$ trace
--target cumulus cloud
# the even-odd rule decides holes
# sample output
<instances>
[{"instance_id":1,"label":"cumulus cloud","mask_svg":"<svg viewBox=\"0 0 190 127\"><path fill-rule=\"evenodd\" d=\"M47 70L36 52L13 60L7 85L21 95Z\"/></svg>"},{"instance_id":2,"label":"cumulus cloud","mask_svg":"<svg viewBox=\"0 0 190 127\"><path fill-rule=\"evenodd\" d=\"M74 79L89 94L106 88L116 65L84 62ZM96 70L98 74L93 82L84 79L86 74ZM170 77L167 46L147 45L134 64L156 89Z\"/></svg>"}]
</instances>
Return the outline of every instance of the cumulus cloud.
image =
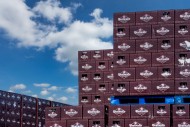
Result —
<instances>
[{"instance_id":1,"label":"cumulus cloud","mask_svg":"<svg viewBox=\"0 0 190 127\"><path fill-rule=\"evenodd\" d=\"M55 86L51 86L51 87L47 89L51 91L56 91L60 89L59 87Z\"/></svg>"},{"instance_id":2,"label":"cumulus cloud","mask_svg":"<svg viewBox=\"0 0 190 127\"><path fill-rule=\"evenodd\" d=\"M11 86L9 91L12 92L16 91L17 90L22 90L26 89L26 85L22 84L17 84L13 86Z\"/></svg>"},{"instance_id":3,"label":"cumulus cloud","mask_svg":"<svg viewBox=\"0 0 190 127\"><path fill-rule=\"evenodd\" d=\"M68 87L65 91L68 93L73 93L77 92L77 89L70 87Z\"/></svg>"},{"instance_id":4,"label":"cumulus cloud","mask_svg":"<svg viewBox=\"0 0 190 127\"><path fill-rule=\"evenodd\" d=\"M35 83L34 86L39 87L45 88L51 86L50 84L46 83L41 83L39 84Z\"/></svg>"},{"instance_id":5,"label":"cumulus cloud","mask_svg":"<svg viewBox=\"0 0 190 127\"><path fill-rule=\"evenodd\" d=\"M24 0L13 0L9 1L5 0L0 2L0 28L6 31L9 36L14 39L18 40L18 46L27 47L35 47L40 49L46 47L54 48L55 52L55 59L60 62L68 62L68 68L72 74L77 75L78 73L78 65L77 67L78 54L77 56L79 50L88 50L109 49L113 47L111 41L104 41L108 40L112 37L113 29L112 20L101 16L104 10L97 8L93 11L90 15L93 19L91 21L73 20L73 13L77 8L81 6L81 4L73 4L69 7L62 7L59 1L49 0L37 2L35 8L31 8L26 5ZM37 20L33 20L38 18L39 16L45 20L48 20L53 23L46 24ZM53 22L59 21L57 23L62 25L62 23L67 24L60 28L56 26Z\"/></svg>"},{"instance_id":6,"label":"cumulus cloud","mask_svg":"<svg viewBox=\"0 0 190 127\"><path fill-rule=\"evenodd\" d=\"M32 97L36 97L37 99L38 95L37 94L33 94L35 95L32 95Z\"/></svg>"},{"instance_id":7,"label":"cumulus cloud","mask_svg":"<svg viewBox=\"0 0 190 127\"><path fill-rule=\"evenodd\" d=\"M46 99L53 101L55 101L54 97L49 97Z\"/></svg>"},{"instance_id":8,"label":"cumulus cloud","mask_svg":"<svg viewBox=\"0 0 190 127\"><path fill-rule=\"evenodd\" d=\"M67 102L68 98L64 96L60 97L58 100L61 102Z\"/></svg>"},{"instance_id":9,"label":"cumulus cloud","mask_svg":"<svg viewBox=\"0 0 190 127\"><path fill-rule=\"evenodd\" d=\"M45 96L49 94L51 93L47 90L43 90L39 93L43 96Z\"/></svg>"}]
</instances>

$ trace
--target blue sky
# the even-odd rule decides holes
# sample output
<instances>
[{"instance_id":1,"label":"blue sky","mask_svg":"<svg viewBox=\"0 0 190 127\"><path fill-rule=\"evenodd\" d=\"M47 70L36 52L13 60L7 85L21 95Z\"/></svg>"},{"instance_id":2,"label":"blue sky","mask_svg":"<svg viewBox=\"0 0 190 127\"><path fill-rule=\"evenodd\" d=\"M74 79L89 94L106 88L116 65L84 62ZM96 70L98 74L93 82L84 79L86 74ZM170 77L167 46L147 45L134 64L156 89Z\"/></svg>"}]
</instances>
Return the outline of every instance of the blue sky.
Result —
<instances>
[{"instance_id":1,"label":"blue sky","mask_svg":"<svg viewBox=\"0 0 190 127\"><path fill-rule=\"evenodd\" d=\"M114 12L127 12L144 11L174 9L185 9L190 8L190 0L40 0L1 0L0 3L0 89L2 90L11 91L46 99L51 99L57 101L76 105L78 101L77 54L78 49L79 50L107 49L112 48L112 33L113 29L112 25L113 17L112 18Z\"/></svg>"}]
</instances>

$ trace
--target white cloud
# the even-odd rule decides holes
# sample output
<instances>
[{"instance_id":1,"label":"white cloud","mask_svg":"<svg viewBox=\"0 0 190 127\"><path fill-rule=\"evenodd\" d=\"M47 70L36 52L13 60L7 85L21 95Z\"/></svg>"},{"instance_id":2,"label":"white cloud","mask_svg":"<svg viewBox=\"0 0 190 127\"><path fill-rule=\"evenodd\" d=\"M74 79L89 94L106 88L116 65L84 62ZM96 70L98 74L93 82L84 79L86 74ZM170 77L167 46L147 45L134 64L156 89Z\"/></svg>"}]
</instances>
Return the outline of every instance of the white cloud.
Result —
<instances>
[{"instance_id":1,"label":"white cloud","mask_svg":"<svg viewBox=\"0 0 190 127\"><path fill-rule=\"evenodd\" d=\"M64 96L60 97L58 100L61 102L67 102L68 98Z\"/></svg>"},{"instance_id":2,"label":"white cloud","mask_svg":"<svg viewBox=\"0 0 190 127\"><path fill-rule=\"evenodd\" d=\"M27 94L29 94L33 92L30 90L25 90L27 91L23 91L22 93Z\"/></svg>"},{"instance_id":3,"label":"white cloud","mask_svg":"<svg viewBox=\"0 0 190 127\"><path fill-rule=\"evenodd\" d=\"M22 90L26 89L26 85L22 84L17 84L13 86L11 86L9 91L12 91L13 92L17 90Z\"/></svg>"},{"instance_id":4,"label":"white cloud","mask_svg":"<svg viewBox=\"0 0 190 127\"><path fill-rule=\"evenodd\" d=\"M36 97L37 99L38 95L37 94L33 94L35 95L32 95L32 97Z\"/></svg>"},{"instance_id":5,"label":"white cloud","mask_svg":"<svg viewBox=\"0 0 190 127\"><path fill-rule=\"evenodd\" d=\"M73 93L77 92L77 89L70 87L68 87L65 91L68 93Z\"/></svg>"},{"instance_id":6,"label":"white cloud","mask_svg":"<svg viewBox=\"0 0 190 127\"><path fill-rule=\"evenodd\" d=\"M45 83L41 83L39 84L35 83L34 86L39 87L45 88L51 86L51 84Z\"/></svg>"},{"instance_id":7,"label":"white cloud","mask_svg":"<svg viewBox=\"0 0 190 127\"><path fill-rule=\"evenodd\" d=\"M49 94L49 91L47 90L43 90L39 93L43 96L45 96Z\"/></svg>"},{"instance_id":8,"label":"white cloud","mask_svg":"<svg viewBox=\"0 0 190 127\"><path fill-rule=\"evenodd\" d=\"M54 97L49 97L46 99L53 101L55 101Z\"/></svg>"},{"instance_id":9,"label":"white cloud","mask_svg":"<svg viewBox=\"0 0 190 127\"><path fill-rule=\"evenodd\" d=\"M55 86L50 86L52 87L48 88L48 90L52 91L56 91L59 90L59 87Z\"/></svg>"}]
</instances>

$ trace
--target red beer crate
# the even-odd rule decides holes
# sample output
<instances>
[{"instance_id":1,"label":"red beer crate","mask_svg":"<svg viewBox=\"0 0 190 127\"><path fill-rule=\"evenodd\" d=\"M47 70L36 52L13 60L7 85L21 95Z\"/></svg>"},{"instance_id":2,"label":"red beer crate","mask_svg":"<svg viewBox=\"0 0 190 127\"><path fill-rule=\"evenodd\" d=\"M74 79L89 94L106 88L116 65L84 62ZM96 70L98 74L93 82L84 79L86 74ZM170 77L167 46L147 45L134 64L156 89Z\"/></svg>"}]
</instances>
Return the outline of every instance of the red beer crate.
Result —
<instances>
[{"instance_id":1,"label":"red beer crate","mask_svg":"<svg viewBox=\"0 0 190 127\"><path fill-rule=\"evenodd\" d=\"M166 38L162 39L158 39L158 52L173 52L174 50L174 44L175 46L174 38Z\"/></svg>"},{"instance_id":2,"label":"red beer crate","mask_svg":"<svg viewBox=\"0 0 190 127\"><path fill-rule=\"evenodd\" d=\"M136 45L135 44L135 40L131 40L121 39L115 39L114 42L114 52L119 53L135 53L135 49Z\"/></svg>"},{"instance_id":3,"label":"red beer crate","mask_svg":"<svg viewBox=\"0 0 190 127\"><path fill-rule=\"evenodd\" d=\"M174 67L175 66L166 66L162 67L158 67L158 80L163 80L174 79L175 78L174 74L175 76L174 70L175 72Z\"/></svg>"},{"instance_id":4,"label":"red beer crate","mask_svg":"<svg viewBox=\"0 0 190 127\"><path fill-rule=\"evenodd\" d=\"M161 66L170 65L174 65L174 52L164 52L162 53L152 53L152 66Z\"/></svg>"},{"instance_id":5,"label":"red beer crate","mask_svg":"<svg viewBox=\"0 0 190 127\"><path fill-rule=\"evenodd\" d=\"M142 26L131 26L130 29L130 39L150 39L151 37L152 32L151 34L152 31L151 30L151 26L149 25L144 25Z\"/></svg>"},{"instance_id":6,"label":"red beer crate","mask_svg":"<svg viewBox=\"0 0 190 127\"><path fill-rule=\"evenodd\" d=\"M109 92L110 94L114 94L115 86L114 82L110 82L109 85Z\"/></svg>"},{"instance_id":7,"label":"red beer crate","mask_svg":"<svg viewBox=\"0 0 190 127\"><path fill-rule=\"evenodd\" d=\"M91 60L103 60L104 55L103 54L103 50L94 50L92 51L91 52Z\"/></svg>"},{"instance_id":8,"label":"red beer crate","mask_svg":"<svg viewBox=\"0 0 190 127\"><path fill-rule=\"evenodd\" d=\"M83 111L82 106L63 106L65 107L61 107L61 122L63 120L78 119L82 119L82 115L83 117L82 112Z\"/></svg>"},{"instance_id":9,"label":"red beer crate","mask_svg":"<svg viewBox=\"0 0 190 127\"><path fill-rule=\"evenodd\" d=\"M92 100L91 95L83 95L79 94L79 105L91 105L92 104Z\"/></svg>"},{"instance_id":10,"label":"red beer crate","mask_svg":"<svg viewBox=\"0 0 190 127\"><path fill-rule=\"evenodd\" d=\"M130 82L130 95L150 95L152 93L151 88L151 84L152 86L151 81L142 81L140 82Z\"/></svg>"},{"instance_id":11,"label":"red beer crate","mask_svg":"<svg viewBox=\"0 0 190 127\"><path fill-rule=\"evenodd\" d=\"M111 97L112 96L114 95L112 94L107 94L105 95L104 96L104 101L105 105L110 105L111 101L110 103Z\"/></svg>"},{"instance_id":12,"label":"red beer crate","mask_svg":"<svg viewBox=\"0 0 190 127\"><path fill-rule=\"evenodd\" d=\"M93 72L92 75L92 82L97 83L103 82L104 80L103 72Z\"/></svg>"},{"instance_id":13,"label":"red beer crate","mask_svg":"<svg viewBox=\"0 0 190 127\"><path fill-rule=\"evenodd\" d=\"M96 69L97 73L99 71L108 71L109 70L108 61L102 60L103 61L97 60L96 63Z\"/></svg>"},{"instance_id":14,"label":"red beer crate","mask_svg":"<svg viewBox=\"0 0 190 127\"><path fill-rule=\"evenodd\" d=\"M104 60L112 60L114 56L114 54L113 49L108 49L103 51L104 55Z\"/></svg>"},{"instance_id":15,"label":"red beer crate","mask_svg":"<svg viewBox=\"0 0 190 127\"><path fill-rule=\"evenodd\" d=\"M125 127L124 120L125 119L121 119L109 118L108 121L109 124L107 125L110 127Z\"/></svg>"},{"instance_id":16,"label":"red beer crate","mask_svg":"<svg viewBox=\"0 0 190 127\"><path fill-rule=\"evenodd\" d=\"M124 118L130 118L130 106L129 105L127 106L118 106L110 105L109 108L109 118L113 118L117 119Z\"/></svg>"},{"instance_id":17,"label":"red beer crate","mask_svg":"<svg viewBox=\"0 0 190 127\"><path fill-rule=\"evenodd\" d=\"M190 45L190 38L176 38L175 41L175 51L182 51L186 52L189 51Z\"/></svg>"},{"instance_id":18,"label":"red beer crate","mask_svg":"<svg viewBox=\"0 0 190 127\"><path fill-rule=\"evenodd\" d=\"M113 82L114 80L114 76L113 71L107 71L109 72L104 72L104 82Z\"/></svg>"},{"instance_id":19,"label":"red beer crate","mask_svg":"<svg viewBox=\"0 0 190 127\"><path fill-rule=\"evenodd\" d=\"M102 94L95 94L97 95L92 95L92 105L103 105L104 103L104 95Z\"/></svg>"},{"instance_id":20,"label":"red beer crate","mask_svg":"<svg viewBox=\"0 0 190 127\"><path fill-rule=\"evenodd\" d=\"M96 92L96 85L94 84L79 84L79 93L82 94L95 94Z\"/></svg>"},{"instance_id":21,"label":"red beer crate","mask_svg":"<svg viewBox=\"0 0 190 127\"><path fill-rule=\"evenodd\" d=\"M114 59L114 67L116 68L120 67L118 68L129 67L129 54L119 53L117 54L115 54Z\"/></svg>"},{"instance_id":22,"label":"red beer crate","mask_svg":"<svg viewBox=\"0 0 190 127\"><path fill-rule=\"evenodd\" d=\"M97 83L96 86L96 94L107 94L109 91L109 83L103 83L105 82L101 83Z\"/></svg>"},{"instance_id":23,"label":"red beer crate","mask_svg":"<svg viewBox=\"0 0 190 127\"><path fill-rule=\"evenodd\" d=\"M174 24L175 19L175 15L174 10L160 10L162 11L158 11L158 24Z\"/></svg>"},{"instance_id":24,"label":"red beer crate","mask_svg":"<svg viewBox=\"0 0 190 127\"><path fill-rule=\"evenodd\" d=\"M135 81L135 68L118 68L120 69L115 69L113 70L114 74L115 78L114 76L116 82L117 81Z\"/></svg>"},{"instance_id":25,"label":"red beer crate","mask_svg":"<svg viewBox=\"0 0 190 127\"><path fill-rule=\"evenodd\" d=\"M174 25L172 24L163 24L161 25L153 25L152 28L152 38L163 38L174 37L174 33L175 29L174 31Z\"/></svg>"},{"instance_id":26,"label":"red beer crate","mask_svg":"<svg viewBox=\"0 0 190 127\"><path fill-rule=\"evenodd\" d=\"M123 39L129 39L129 27L123 26L119 26L121 27L114 27L114 33L113 38L116 39L120 39L118 38Z\"/></svg>"},{"instance_id":27,"label":"red beer crate","mask_svg":"<svg viewBox=\"0 0 190 127\"><path fill-rule=\"evenodd\" d=\"M88 120L85 120L79 119L77 120L67 120L67 126L65 127L88 127Z\"/></svg>"},{"instance_id":28,"label":"red beer crate","mask_svg":"<svg viewBox=\"0 0 190 127\"><path fill-rule=\"evenodd\" d=\"M130 67L134 67L147 66L151 66L151 53L140 53L138 54L130 54Z\"/></svg>"},{"instance_id":29,"label":"red beer crate","mask_svg":"<svg viewBox=\"0 0 190 127\"><path fill-rule=\"evenodd\" d=\"M190 126L190 119L173 119L173 127L186 127Z\"/></svg>"},{"instance_id":30,"label":"red beer crate","mask_svg":"<svg viewBox=\"0 0 190 127\"><path fill-rule=\"evenodd\" d=\"M57 121L61 120L61 108L59 107L49 107L45 109L45 116L46 120L51 121Z\"/></svg>"},{"instance_id":31,"label":"red beer crate","mask_svg":"<svg viewBox=\"0 0 190 127\"><path fill-rule=\"evenodd\" d=\"M55 127L53 126L62 127L66 127L66 120L61 120L63 121L46 121L45 126L48 127Z\"/></svg>"},{"instance_id":32,"label":"red beer crate","mask_svg":"<svg viewBox=\"0 0 190 127\"><path fill-rule=\"evenodd\" d=\"M109 65L108 64L109 67L109 71L113 71L114 66L114 62L113 61L115 60L110 60L108 61Z\"/></svg>"},{"instance_id":33,"label":"red beer crate","mask_svg":"<svg viewBox=\"0 0 190 127\"><path fill-rule=\"evenodd\" d=\"M137 53L148 52L157 52L158 48L158 44L157 39L139 39L141 40L136 40L136 51Z\"/></svg>"},{"instance_id":34,"label":"red beer crate","mask_svg":"<svg viewBox=\"0 0 190 127\"><path fill-rule=\"evenodd\" d=\"M114 95L129 95L129 82L114 82Z\"/></svg>"},{"instance_id":35,"label":"red beer crate","mask_svg":"<svg viewBox=\"0 0 190 127\"><path fill-rule=\"evenodd\" d=\"M157 24L158 20L157 21L158 14L157 16L157 11L149 11L145 12L136 12L136 25L152 24Z\"/></svg>"},{"instance_id":36,"label":"red beer crate","mask_svg":"<svg viewBox=\"0 0 190 127\"><path fill-rule=\"evenodd\" d=\"M89 127L105 127L107 125L105 121L105 119L90 119L89 122Z\"/></svg>"},{"instance_id":37,"label":"red beer crate","mask_svg":"<svg viewBox=\"0 0 190 127\"><path fill-rule=\"evenodd\" d=\"M175 37L189 37L190 35L190 24L176 24L175 27Z\"/></svg>"},{"instance_id":38,"label":"red beer crate","mask_svg":"<svg viewBox=\"0 0 190 127\"><path fill-rule=\"evenodd\" d=\"M154 117L163 118L163 117L170 118L171 116L170 117L171 112L170 105L168 104L154 104Z\"/></svg>"},{"instance_id":39,"label":"red beer crate","mask_svg":"<svg viewBox=\"0 0 190 127\"><path fill-rule=\"evenodd\" d=\"M181 67L187 66L187 68L190 64L190 52L179 52L175 53L175 65Z\"/></svg>"},{"instance_id":40,"label":"red beer crate","mask_svg":"<svg viewBox=\"0 0 190 127\"><path fill-rule=\"evenodd\" d=\"M95 62L79 62L79 72L94 72L96 67L95 64Z\"/></svg>"},{"instance_id":41,"label":"red beer crate","mask_svg":"<svg viewBox=\"0 0 190 127\"><path fill-rule=\"evenodd\" d=\"M125 119L125 127L144 127L148 125L147 120L148 119Z\"/></svg>"},{"instance_id":42,"label":"red beer crate","mask_svg":"<svg viewBox=\"0 0 190 127\"><path fill-rule=\"evenodd\" d=\"M190 10L175 10L175 23L190 23Z\"/></svg>"},{"instance_id":43,"label":"red beer crate","mask_svg":"<svg viewBox=\"0 0 190 127\"><path fill-rule=\"evenodd\" d=\"M161 81L153 81L152 83L153 85L151 87L152 91L152 95L169 95L169 94L173 95L175 92L174 88L175 90L174 80L164 80L166 81L163 80Z\"/></svg>"},{"instance_id":44,"label":"red beer crate","mask_svg":"<svg viewBox=\"0 0 190 127\"><path fill-rule=\"evenodd\" d=\"M151 127L171 127L170 124L171 124L170 119L171 118L155 118L153 119L148 119L148 126Z\"/></svg>"},{"instance_id":45,"label":"red beer crate","mask_svg":"<svg viewBox=\"0 0 190 127\"><path fill-rule=\"evenodd\" d=\"M185 118L186 119L187 118L188 120L189 116L189 105L185 104L184 105L182 104L180 105L173 105L173 118L180 118L184 119Z\"/></svg>"},{"instance_id":46,"label":"red beer crate","mask_svg":"<svg viewBox=\"0 0 190 127\"><path fill-rule=\"evenodd\" d=\"M175 67L175 79L188 79L190 76L190 67Z\"/></svg>"},{"instance_id":47,"label":"red beer crate","mask_svg":"<svg viewBox=\"0 0 190 127\"><path fill-rule=\"evenodd\" d=\"M153 105L147 104L149 105L131 105L131 118L149 118L153 116Z\"/></svg>"},{"instance_id":48,"label":"red beer crate","mask_svg":"<svg viewBox=\"0 0 190 127\"><path fill-rule=\"evenodd\" d=\"M82 61L91 61L91 51L79 51L78 54L78 58L79 62Z\"/></svg>"},{"instance_id":49,"label":"red beer crate","mask_svg":"<svg viewBox=\"0 0 190 127\"><path fill-rule=\"evenodd\" d=\"M138 67L140 68L136 68L136 80L157 80L158 72L157 73L157 68L155 67L140 67L142 68Z\"/></svg>"},{"instance_id":50,"label":"red beer crate","mask_svg":"<svg viewBox=\"0 0 190 127\"><path fill-rule=\"evenodd\" d=\"M114 26L121 26L126 25L124 26L129 25L135 25L135 12L128 12L126 13L114 13Z\"/></svg>"},{"instance_id":51,"label":"red beer crate","mask_svg":"<svg viewBox=\"0 0 190 127\"><path fill-rule=\"evenodd\" d=\"M178 95L185 94L190 94L190 80L175 80L175 94L180 94Z\"/></svg>"},{"instance_id":52,"label":"red beer crate","mask_svg":"<svg viewBox=\"0 0 190 127\"><path fill-rule=\"evenodd\" d=\"M82 83L87 84L92 82L92 73L80 72L79 73L79 82Z\"/></svg>"}]
</instances>

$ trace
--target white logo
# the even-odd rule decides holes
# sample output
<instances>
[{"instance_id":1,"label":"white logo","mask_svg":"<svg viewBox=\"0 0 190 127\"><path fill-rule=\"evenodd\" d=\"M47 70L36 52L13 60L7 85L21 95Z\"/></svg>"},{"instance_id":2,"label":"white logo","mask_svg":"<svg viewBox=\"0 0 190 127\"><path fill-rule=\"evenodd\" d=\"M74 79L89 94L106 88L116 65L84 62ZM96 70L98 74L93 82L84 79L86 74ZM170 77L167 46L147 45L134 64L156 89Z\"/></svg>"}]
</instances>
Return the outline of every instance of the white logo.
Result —
<instances>
[{"instance_id":1,"label":"white logo","mask_svg":"<svg viewBox=\"0 0 190 127\"><path fill-rule=\"evenodd\" d=\"M140 64L142 64L148 60L142 57L143 56L139 56L139 57L134 59L134 62Z\"/></svg>"},{"instance_id":2,"label":"white logo","mask_svg":"<svg viewBox=\"0 0 190 127\"><path fill-rule=\"evenodd\" d=\"M86 64L82 66L83 69L88 70L92 68L92 66L88 64Z\"/></svg>"},{"instance_id":3,"label":"white logo","mask_svg":"<svg viewBox=\"0 0 190 127\"><path fill-rule=\"evenodd\" d=\"M96 76L93 78L96 82L97 81L101 80L101 77L100 76Z\"/></svg>"},{"instance_id":4,"label":"white logo","mask_svg":"<svg viewBox=\"0 0 190 127\"><path fill-rule=\"evenodd\" d=\"M156 87L157 89L163 92L164 92L169 89L171 88L167 85L162 83L162 84Z\"/></svg>"},{"instance_id":5,"label":"white logo","mask_svg":"<svg viewBox=\"0 0 190 127\"><path fill-rule=\"evenodd\" d=\"M83 87L82 90L86 92L89 92L93 89L91 87L87 86Z\"/></svg>"},{"instance_id":6,"label":"white logo","mask_svg":"<svg viewBox=\"0 0 190 127\"><path fill-rule=\"evenodd\" d=\"M148 78L153 75L153 73L147 70L146 70L142 72L140 72L140 75L145 78Z\"/></svg>"},{"instance_id":7,"label":"white logo","mask_svg":"<svg viewBox=\"0 0 190 127\"><path fill-rule=\"evenodd\" d=\"M148 22L153 19L153 17L147 14L143 15L145 16L140 17L140 20L145 21L143 22Z\"/></svg>"},{"instance_id":8,"label":"white logo","mask_svg":"<svg viewBox=\"0 0 190 127\"><path fill-rule=\"evenodd\" d=\"M143 116L150 111L148 111L148 110L142 107L138 108L140 109L135 110L135 111L138 115Z\"/></svg>"},{"instance_id":9,"label":"white logo","mask_svg":"<svg viewBox=\"0 0 190 127\"><path fill-rule=\"evenodd\" d=\"M66 114L71 117L72 117L77 114L79 113L77 111L73 109L69 109L68 111L65 111L65 115Z\"/></svg>"},{"instance_id":10,"label":"white logo","mask_svg":"<svg viewBox=\"0 0 190 127\"><path fill-rule=\"evenodd\" d=\"M97 98L93 101L96 103L100 103L102 100L98 98Z\"/></svg>"},{"instance_id":11,"label":"white logo","mask_svg":"<svg viewBox=\"0 0 190 127\"><path fill-rule=\"evenodd\" d=\"M96 59L101 58L101 55L97 53L98 54L94 54L93 57Z\"/></svg>"},{"instance_id":12,"label":"white logo","mask_svg":"<svg viewBox=\"0 0 190 127\"><path fill-rule=\"evenodd\" d=\"M180 75L184 76L185 77L189 77L190 75L190 70L186 69L182 70L184 71L180 71Z\"/></svg>"},{"instance_id":13,"label":"white logo","mask_svg":"<svg viewBox=\"0 0 190 127\"><path fill-rule=\"evenodd\" d=\"M51 127L63 127L61 126L60 125L55 123L54 125L50 126Z\"/></svg>"},{"instance_id":14,"label":"white logo","mask_svg":"<svg viewBox=\"0 0 190 127\"><path fill-rule=\"evenodd\" d=\"M127 34L122 31L118 31L120 32L116 33L116 36L121 37L122 37L126 35Z\"/></svg>"},{"instance_id":15,"label":"white logo","mask_svg":"<svg viewBox=\"0 0 190 127\"><path fill-rule=\"evenodd\" d=\"M161 49L162 48L166 50L172 47L171 46L171 45L167 43L165 43L161 45Z\"/></svg>"},{"instance_id":16,"label":"white logo","mask_svg":"<svg viewBox=\"0 0 190 127\"><path fill-rule=\"evenodd\" d=\"M178 91L179 90L183 92L187 91L189 89L186 85L182 85L178 87Z\"/></svg>"},{"instance_id":17,"label":"white logo","mask_svg":"<svg viewBox=\"0 0 190 127\"><path fill-rule=\"evenodd\" d=\"M166 72L162 72L161 75L166 78L172 75L170 72L164 71Z\"/></svg>"},{"instance_id":18,"label":"white logo","mask_svg":"<svg viewBox=\"0 0 190 127\"><path fill-rule=\"evenodd\" d=\"M81 80L83 81L87 81L89 79L86 77L82 77Z\"/></svg>"},{"instance_id":19,"label":"white logo","mask_svg":"<svg viewBox=\"0 0 190 127\"><path fill-rule=\"evenodd\" d=\"M163 36L164 35L168 33L169 32L171 31L167 29L164 27L159 28L161 29L156 30L157 33Z\"/></svg>"},{"instance_id":20,"label":"white logo","mask_svg":"<svg viewBox=\"0 0 190 127\"><path fill-rule=\"evenodd\" d=\"M157 111L157 115L158 114L162 116L168 113L166 112L168 111L163 110L165 109L161 109Z\"/></svg>"},{"instance_id":21,"label":"white logo","mask_svg":"<svg viewBox=\"0 0 190 127\"><path fill-rule=\"evenodd\" d=\"M71 127L85 127L83 125L77 122L77 124L76 122L73 126L72 124Z\"/></svg>"},{"instance_id":22,"label":"white logo","mask_svg":"<svg viewBox=\"0 0 190 127\"><path fill-rule=\"evenodd\" d=\"M107 91L106 90L106 88L105 87L101 87L97 89L101 92Z\"/></svg>"},{"instance_id":23,"label":"white logo","mask_svg":"<svg viewBox=\"0 0 190 127\"><path fill-rule=\"evenodd\" d=\"M104 65L100 65L97 67L101 70L105 69L107 67Z\"/></svg>"},{"instance_id":24,"label":"white logo","mask_svg":"<svg viewBox=\"0 0 190 127\"><path fill-rule=\"evenodd\" d=\"M118 45L118 49L119 49L123 51L129 50L128 49L132 46L125 44L127 43L123 43L120 45Z\"/></svg>"},{"instance_id":25,"label":"white logo","mask_svg":"<svg viewBox=\"0 0 190 127\"><path fill-rule=\"evenodd\" d=\"M126 91L126 88L122 87L118 87L116 90L120 93L122 93Z\"/></svg>"},{"instance_id":26,"label":"white logo","mask_svg":"<svg viewBox=\"0 0 190 127\"><path fill-rule=\"evenodd\" d=\"M127 62L123 59L120 59L116 61L117 64L122 65L126 63Z\"/></svg>"},{"instance_id":27,"label":"white logo","mask_svg":"<svg viewBox=\"0 0 190 127\"><path fill-rule=\"evenodd\" d=\"M145 50L148 50L153 47L153 45L147 42L145 42L145 43L140 45L141 48Z\"/></svg>"},{"instance_id":28,"label":"white logo","mask_svg":"<svg viewBox=\"0 0 190 127\"><path fill-rule=\"evenodd\" d=\"M59 114L54 113L56 112L52 112L48 114L49 117L54 118Z\"/></svg>"},{"instance_id":29,"label":"white logo","mask_svg":"<svg viewBox=\"0 0 190 127\"><path fill-rule=\"evenodd\" d=\"M183 28L183 29L178 30L178 33L182 35L184 35L188 33L189 31Z\"/></svg>"},{"instance_id":30,"label":"white logo","mask_svg":"<svg viewBox=\"0 0 190 127\"><path fill-rule=\"evenodd\" d=\"M153 124L152 123L152 127L165 127L165 124L164 124L159 121L157 122Z\"/></svg>"},{"instance_id":31,"label":"white logo","mask_svg":"<svg viewBox=\"0 0 190 127\"><path fill-rule=\"evenodd\" d=\"M140 85L134 87L134 91L135 90L138 92L142 92L148 89L147 87L142 84L138 84Z\"/></svg>"},{"instance_id":32,"label":"white logo","mask_svg":"<svg viewBox=\"0 0 190 127\"><path fill-rule=\"evenodd\" d=\"M129 16L128 18L126 15L121 16L123 17L118 18L118 21L122 23L126 23L131 20Z\"/></svg>"},{"instance_id":33,"label":"white logo","mask_svg":"<svg viewBox=\"0 0 190 127\"><path fill-rule=\"evenodd\" d=\"M87 111L87 113L93 116L95 116L101 113L100 112L100 111L95 108L91 108L93 109Z\"/></svg>"},{"instance_id":34,"label":"white logo","mask_svg":"<svg viewBox=\"0 0 190 127\"><path fill-rule=\"evenodd\" d=\"M111 75L107 75L107 78L111 80L115 79L114 78L114 74L109 74Z\"/></svg>"},{"instance_id":35,"label":"white logo","mask_svg":"<svg viewBox=\"0 0 190 127\"><path fill-rule=\"evenodd\" d=\"M157 61L163 64L164 63L165 63L170 60L169 58L163 55L162 55L158 58L156 58Z\"/></svg>"},{"instance_id":36,"label":"white logo","mask_svg":"<svg viewBox=\"0 0 190 127\"><path fill-rule=\"evenodd\" d=\"M122 127L120 125L116 124L115 124L110 127Z\"/></svg>"},{"instance_id":37,"label":"white logo","mask_svg":"<svg viewBox=\"0 0 190 127\"><path fill-rule=\"evenodd\" d=\"M185 41L180 43L179 45L187 50L189 50L190 48L190 42L186 40Z\"/></svg>"},{"instance_id":38,"label":"white logo","mask_svg":"<svg viewBox=\"0 0 190 127\"><path fill-rule=\"evenodd\" d=\"M91 127L102 127L100 125L96 124Z\"/></svg>"},{"instance_id":39,"label":"white logo","mask_svg":"<svg viewBox=\"0 0 190 127\"><path fill-rule=\"evenodd\" d=\"M140 37L147 33L147 31L146 31L141 28L139 29L135 31L134 30L134 34Z\"/></svg>"},{"instance_id":40,"label":"white logo","mask_svg":"<svg viewBox=\"0 0 190 127\"><path fill-rule=\"evenodd\" d=\"M86 99L83 99L82 98L81 103L87 103L90 102Z\"/></svg>"},{"instance_id":41,"label":"white logo","mask_svg":"<svg viewBox=\"0 0 190 127\"><path fill-rule=\"evenodd\" d=\"M107 56L111 58L113 58L114 54L112 50L110 53L107 53Z\"/></svg>"},{"instance_id":42,"label":"white logo","mask_svg":"<svg viewBox=\"0 0 190 127\"><path fill-rule=\"evenodd\" d=\"M188 12L184 12L186 13L180 15L180 19L181 17L182 19L187 21L188 20L190 19L190 14Z\"/></svg>"},{"instance_id":43,"label":"white logo","mask_svg":"<svg viewBox=\"0 0 190 127\"><path fill-rule=\"evenodd\" d=\"M165 15L161 17L162 20L166 22L167 21L171 19L171 17L167 15Z\"/></svg>"},{"instance_id":44,"label":"white logo","mask_svg":"<svg viewBox=\"0 0 190 127\"><path fill-rule=\"evenodd\" d=\"M185 111L181 109L180 109L176 111L176 114L180 116L182 116L186 114L186 111Z\"/></svg>"},{"instance_id":45,"label":"white logo","mask_svg":"<svg viewBox=\"0 0 190 127\"><path fill-rule=\"evenodd\" d=\"M178 124L178 127L190 127L190 124L186 123L188 122L183 122L180 124Z\"/></svg>"},{"instance_id":46,"label":"white logo","mask_svg":"<svg viewBox=\"0 0 190 127\"><path fill-rule=\"evenodd\" d=\"M132 75L130 73L126 71L122 71L121 73L118 73L118 76L125 79L126 78L127 78Z\"/></svg>"},{"instance_id":47,"label":"white logo","mask_svg":"<svg viewBox=\"0 0 190 127\"><path fill-rule=\"evenodd\" d=\"M136 122L134 122L131 124L129 124L129 127L143 127L142 124L139 123L135 121Z\"/></svg>"},{"instance_id":48,"label":"white logo","mask_svg":"<svg viewBox=\"0 0 190 127\"><path fill-rule=\"evenodd\" d=\"M85 60L88 59L88 56L84 54L84 55L81 56L81 59Z\"/></svg>"},{"instance_id":49,"label":"white logo","mask_svg":"<svg viewBox=\"0 0 190 127\"><path fill-rule=\"evenodd\" d=\"M118 116L120 116L124 114L125 113L127 112L121 108L116 108L118 109L113 110L113 113L117 115Z\"/></svg>"}]
</instances>

